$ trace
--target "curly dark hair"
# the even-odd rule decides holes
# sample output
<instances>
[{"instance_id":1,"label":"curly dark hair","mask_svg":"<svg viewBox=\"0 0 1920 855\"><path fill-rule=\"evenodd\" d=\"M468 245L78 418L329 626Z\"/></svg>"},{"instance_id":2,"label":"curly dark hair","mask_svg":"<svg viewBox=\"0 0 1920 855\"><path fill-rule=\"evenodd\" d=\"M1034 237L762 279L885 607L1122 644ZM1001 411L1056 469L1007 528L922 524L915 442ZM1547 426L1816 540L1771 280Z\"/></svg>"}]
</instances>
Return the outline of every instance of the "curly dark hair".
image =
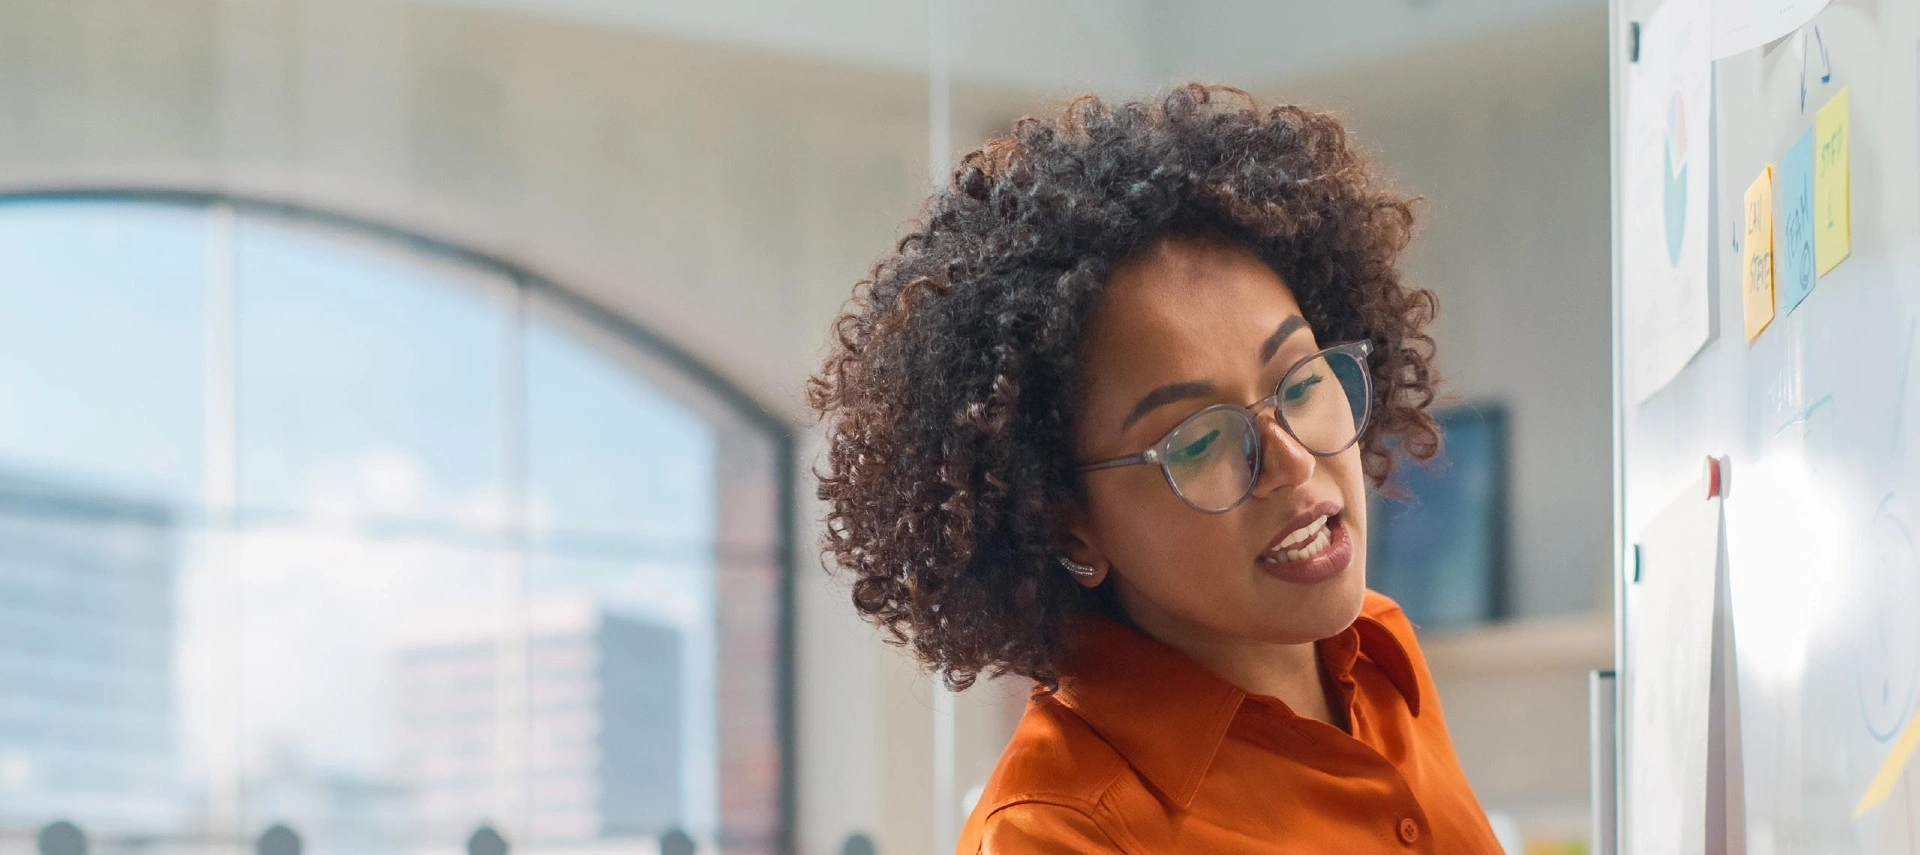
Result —
<instances>
[{"instance_id":1,"label":"curly dark hair","mask_svg":"<svg viewBox=\"0 0 1920 855\"><path fill-rule=\"evenodd\" d=\"M965 157L893 252L878 261L833 325L834 350L808 385L808 400L829 426L828 472L819 472L819 496L829 504L823 553L851 575L855 607L959 691L984 674L1022 674L1053 690L1068 617L1092 609L1101 596L1074 583L1054 562L1056 509L1084 498L1070 438L1082 380L1078 374L1082 336L1115 266L1172 235L1222 237L1257 254L1280 275L1323 340L1371 340L1376 414L1361 442L1364 471L1376 486L1384 483L1400 454L1427 460L1441 441L1428 409L1438 380L1428 327L1438 308L1432 292L1403 285L1396 264L1411 238L1413 200L1375 186L1370 167L1335 117L1295 106L1263 107L1251 94L1229 87L1186 83L1158 101L1107 102L1089 94L1073 101L1051 122L1029 117Z\"/></svg>"}]
</instances>

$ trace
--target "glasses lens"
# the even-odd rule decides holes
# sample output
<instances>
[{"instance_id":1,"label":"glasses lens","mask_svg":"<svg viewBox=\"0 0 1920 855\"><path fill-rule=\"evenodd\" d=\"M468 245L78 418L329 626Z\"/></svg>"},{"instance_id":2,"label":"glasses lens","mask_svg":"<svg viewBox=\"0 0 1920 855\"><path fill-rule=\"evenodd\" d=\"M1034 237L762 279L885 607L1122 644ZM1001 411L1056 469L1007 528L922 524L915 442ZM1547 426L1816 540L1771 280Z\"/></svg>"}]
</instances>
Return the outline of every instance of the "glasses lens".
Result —
<instances>
[{"instance_id":1,"label":"glasses lens","mask_svg":"<svg viewBox=\"0 0 1920 855\"><path fill-rule=\"evenodd\" d=\"M1337 351L1319 355L1293 369L1283 380L1277 392L1278 410L1291 432L1308 450L1318 454L1333 454L1350 446L1364 428L1368 410L1369 381L1363 361L1352 354Z\"/></svg>"},{"instance_id":2,"label":"glasses lens","mask_svg":"<svg viewBox=\"0 0 1920 855\"><path fill-rule=\"evenodd\" d=\"M1222 511L1235 505L1247 494L1253 479L1252 456L1257 437L1252 424L1242 411L1230 408L1202 411L1181 424L1168 438L1163 463L1176 488L1187 502L1204 511Z\"/></svg>"}]
</instances>

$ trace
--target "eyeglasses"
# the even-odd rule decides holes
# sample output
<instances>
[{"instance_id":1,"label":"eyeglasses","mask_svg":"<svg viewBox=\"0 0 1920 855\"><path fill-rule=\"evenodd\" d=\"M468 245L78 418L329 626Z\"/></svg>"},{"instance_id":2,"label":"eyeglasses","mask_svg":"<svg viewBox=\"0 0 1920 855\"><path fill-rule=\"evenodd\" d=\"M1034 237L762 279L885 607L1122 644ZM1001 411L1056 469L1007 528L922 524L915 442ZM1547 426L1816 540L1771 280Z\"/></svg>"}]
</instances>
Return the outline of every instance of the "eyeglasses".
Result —
<instances>
[{"instance_id":1,"label":"eyeglasses","mask_svg":"<svg viewBox=\"0 0 1920 855\"><path fill-rule=\"evenodd\" d=\"M1273 395L1248 407L1231 404L1211 405L1187 417L1150 448L1138 454L1085 464L1079 469L1088 471L1157 463L1171 489L1189 506L1206 513L1225 513L1246 500L1261 469L1263 445L1258 430L1258 413L1271 405L1280 426L1314 456L1333 456L1351 447L1365 430L1371 414L1371 383L1365 360L1373 346L1364 340L1333 346L1300 360L1286 372Z\"/></svg>"}]
</instances>

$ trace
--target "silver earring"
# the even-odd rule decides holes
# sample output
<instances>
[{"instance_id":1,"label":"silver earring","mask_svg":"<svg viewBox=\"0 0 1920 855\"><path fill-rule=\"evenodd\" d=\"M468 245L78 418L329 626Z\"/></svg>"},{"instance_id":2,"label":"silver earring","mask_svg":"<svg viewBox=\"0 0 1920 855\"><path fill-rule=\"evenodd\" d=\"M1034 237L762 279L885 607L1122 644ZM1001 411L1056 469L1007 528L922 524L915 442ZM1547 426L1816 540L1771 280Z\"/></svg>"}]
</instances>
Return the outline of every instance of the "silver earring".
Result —
<instances>
[{"instance_id":1,"label":"silver earring","mask_svg":"<svg viewBox=\"0 0 1920 855\"><path fill-rule=\"evenodd\" d=\"M1066 557L1061 557L1057 560L1069 572L1082 577L1089 577L1099 574L1097 568L1076 562Z\"/></svg>"}]
</instances>

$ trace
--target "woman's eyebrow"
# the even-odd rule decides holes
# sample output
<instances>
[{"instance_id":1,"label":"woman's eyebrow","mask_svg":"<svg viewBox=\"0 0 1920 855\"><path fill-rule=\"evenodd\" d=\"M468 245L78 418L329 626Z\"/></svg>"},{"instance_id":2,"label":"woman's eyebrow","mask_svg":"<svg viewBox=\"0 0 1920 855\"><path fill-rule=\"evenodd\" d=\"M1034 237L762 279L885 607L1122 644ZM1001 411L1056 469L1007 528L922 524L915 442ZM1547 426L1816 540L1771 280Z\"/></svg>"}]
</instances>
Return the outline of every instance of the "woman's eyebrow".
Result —
<instances>
[{"instance_id":1,"label":"woman's eyebrow","mask_svg":"<svg viewBox=\"0 0 1920 855\"><path fill-rule=\"evenodd\" d=\"M1260 362L1264 364L1272 359L1284 341L1297 331L1307 326L1304 320L1300 315L1291 315L1283 320L1273 335L1268 338L1262 346L1260 352Z\"/></svg>"},{"instance_id":2,"label":"woman's eyebrow","mask_svg":"<svg viewBox=\"0 0 1920 855\"><path fill-rule=\"evenodd\" d=\"M1141 398L1123 422L1122 431L1129 429L1133 423L1154 409L1171 402L1210 395L1213 390L1212 384L1204 381L1186 381L1159 387ZM1307 325L1300 315L1289 315L1263 344L1260 350L1260 360L1263 364L1270 361L1284 342L1293 334Z\"/></svg>"},{"instance_id":3,"label":"woman's eyebrow","mask_svg":"<svg viewBox=\"0 0 1920 855\"><path fill-rule=\"evenodd\" d=\"M1122 432L1126 431L1134 422L1154 409L1166 404L1181 400L1209 396L1213 391L1213 384L1203 381L1186 381L1166 385L1153 390L1141 398L1123 422Z\"/></svg>"}]
</instances>

